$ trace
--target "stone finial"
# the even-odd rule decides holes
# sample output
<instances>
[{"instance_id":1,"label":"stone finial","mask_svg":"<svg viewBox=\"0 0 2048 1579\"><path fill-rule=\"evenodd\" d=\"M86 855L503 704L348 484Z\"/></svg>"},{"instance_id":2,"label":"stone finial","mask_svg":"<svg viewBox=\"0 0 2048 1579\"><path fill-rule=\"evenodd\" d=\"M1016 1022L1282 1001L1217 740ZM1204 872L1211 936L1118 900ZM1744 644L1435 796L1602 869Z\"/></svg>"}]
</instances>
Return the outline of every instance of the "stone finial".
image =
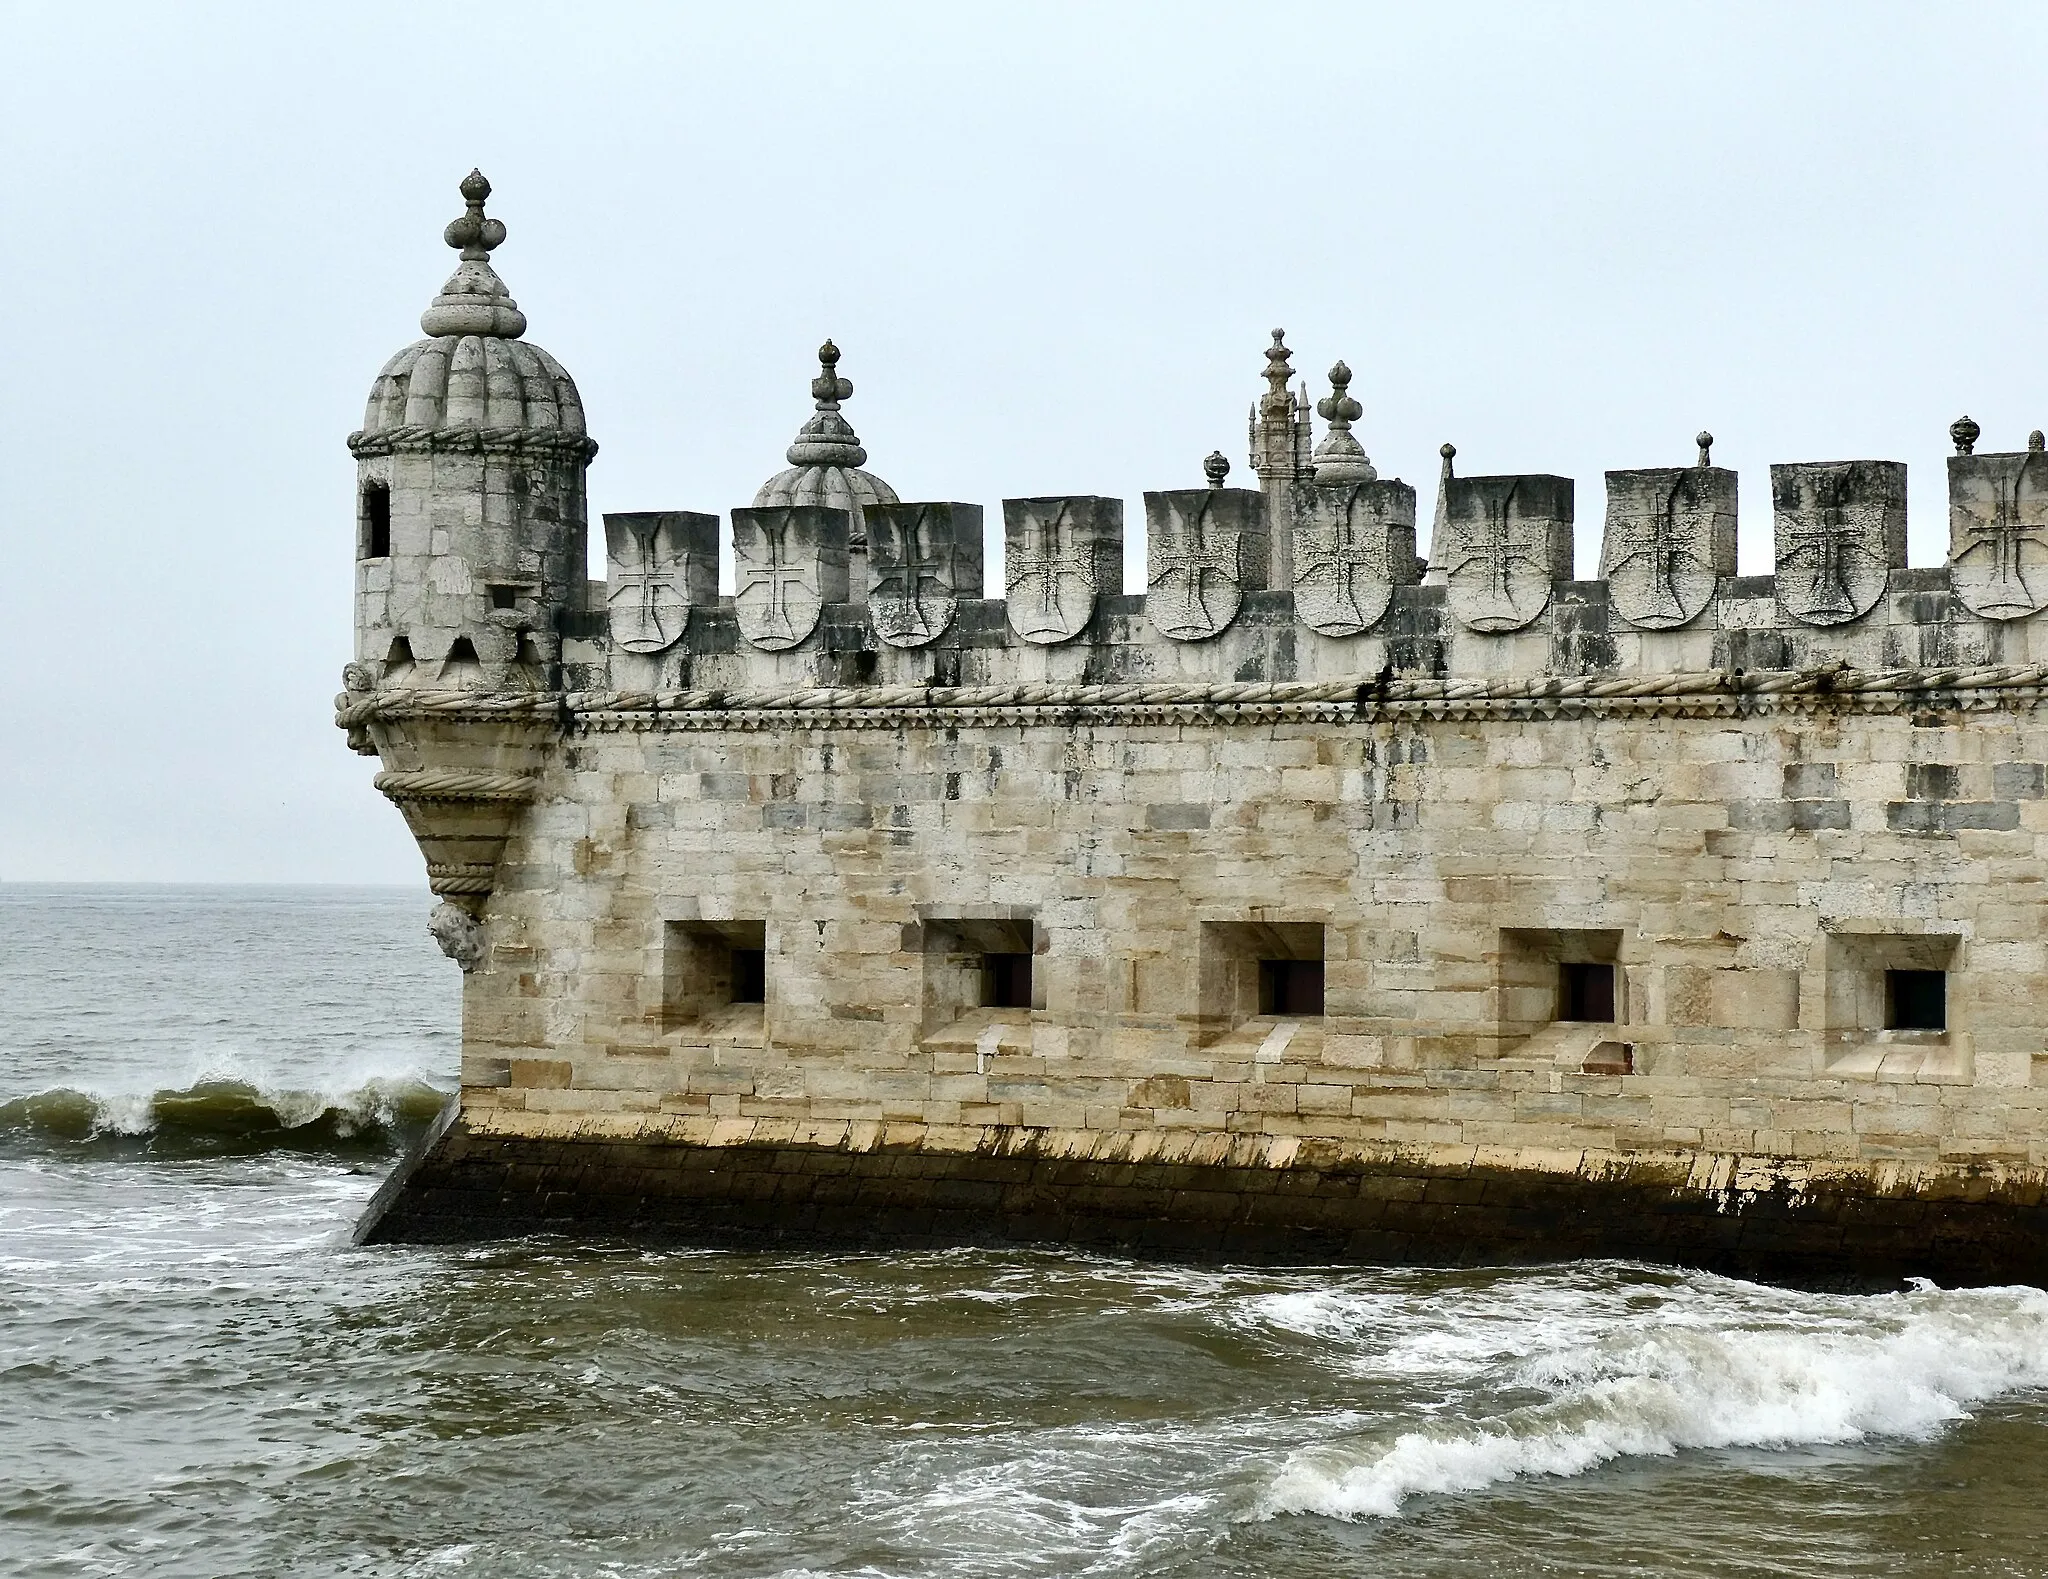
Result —
<instances>
[{"instance_id":1,"label":"stone finial","mask_svg":"<svg viewBox=\"0 0 2048 1579\"><path fill-rule=\"evenodd\" d=\"M459 249L462 259L482 262L506 237L506 228L501 220L484 216L484 205L493 188L478 168L474 169L458 186L466 204L466 212L444 228L444 239L450 247Z\"/></svg>"},{"instance_id":2,"label":"stone finial","mask_svg":"<svg viewBox=\"0 0 2048 1579\"><path fill-rule=\"evenodd\" d=\"M1218 450L1210 453L1203 462L1203 471L1209 487L1213 489L1222 489L1231 469L1231 462Z\"/></svg>"},{"instance_id":3,"label":"stone finial","mask_svg":"<svg viewBox=\"0 0 2048 1579\"><path fill-rule=\"evenodd\" d=\"M484 205L492 189L480 170L473 170L458 186L466 205L465 212L445 227L444 241L459 252L460 264L420 319L423 332L434 337L475 335L516 340L526 329L526 319L489 262L489 253L505 241L506 229L502 221L485 216Z\"/></svg>"},{"instance_id":4,"label":"stone finial","mask_svg":"<svg viewBox=\"0 0 2048 1579\"><path fill-rule=\"evenodd\" d=\"M2027 448L2030 453L2040 453L2044 451L2044 444L2048 444L2048 438L2044 438L2043 430L2036 429L2029 432L2027 443Z\"/></svg>"},{"instance_id":5,"label":"stone finial","mask_svg":"<svg viewBox=\"0 0 2048 1579\"><path fill-rule=\"evenodd\" d=\"M842 353L829 337L818 349L820 371L809 387L815 402L815 411L786 452L787 462L795 467L818 466L862 467L868 458L848 420L841 413L839 405L853 395L853 383L836 371Z\"/></svg>"},{"instance_id":6,"label":"stone finial","mask_svg":"<svg viewBox=\"0 0 2048 1579\"><path fill-rule=\"evenodd\" d=\"M1696 444L1698 449L1697 464L1699 468L1711 468L1711 449L1715 439L1711 432L1702 429L1696 436Z\"/></svg>"},{"instance_id":7,"label":"stone finial","mask_svg":"<svg viewBox=\"0 0 2048 1579\"><path fill-rule=\"evenodd\" d=\"M1949 432L1958 455L1970 455L1974 453L1974 446L1981 434L1981 426L1966 414L1950 425Z\"/></svg>"},{"instance_id":8,"label":"stone finial","mask_svg":"<svg viewBox=\"0 0 2048 1579\"><path fill-rule=\"evenodd\" d=\"M1341 359L1330 369L1331 394L1318 402L1316 409L1329 425L1329 430L1322 444L1315 450L1313 459L1315 480L1319 484L1339 484L1377 481L1378 474L1350 429L1352 422L1362 415L1362 405L1347 393L1353 374Z\"/></svg>"},{"instance_id":9,"label":"stone finial","mask_svg":"<svg viewBox=\"0 0 2048 1579\"><path fill-rule=\"evenodd\" d=\"M1446 442L1440 446L1439 452L1441 459L1440 477L1447 479L1454 475L1453 464L1457 451L1454 443Z\"/></svg>"}]
</instances>

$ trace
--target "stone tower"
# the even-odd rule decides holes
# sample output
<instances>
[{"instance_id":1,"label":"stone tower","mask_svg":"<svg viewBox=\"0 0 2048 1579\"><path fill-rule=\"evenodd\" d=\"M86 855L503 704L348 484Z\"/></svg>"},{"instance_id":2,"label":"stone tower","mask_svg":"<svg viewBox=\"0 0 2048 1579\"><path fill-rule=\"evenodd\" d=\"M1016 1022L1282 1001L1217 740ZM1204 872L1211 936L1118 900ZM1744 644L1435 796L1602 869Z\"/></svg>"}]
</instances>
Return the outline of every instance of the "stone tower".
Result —
<instances>
[{"instance_id":1,"label":"stone tower","mask_svg":"<svg viewBox=\"0 0 2048 1579\"><path fill-rule=\"evenodd\" d=\"M562 629L581 604L586 573L586 468L595 451L573 379L549 353L522 339L527 322L488 259L507 234L502 222L483 213L491 184L476 170L459 184L467 209L444 232L462 261L419 320L426 336L392 357L374 381L362 429L347 441L357 460L356 660L373 682L439 689L558 689Z\"/></svg>"}]
</instances>

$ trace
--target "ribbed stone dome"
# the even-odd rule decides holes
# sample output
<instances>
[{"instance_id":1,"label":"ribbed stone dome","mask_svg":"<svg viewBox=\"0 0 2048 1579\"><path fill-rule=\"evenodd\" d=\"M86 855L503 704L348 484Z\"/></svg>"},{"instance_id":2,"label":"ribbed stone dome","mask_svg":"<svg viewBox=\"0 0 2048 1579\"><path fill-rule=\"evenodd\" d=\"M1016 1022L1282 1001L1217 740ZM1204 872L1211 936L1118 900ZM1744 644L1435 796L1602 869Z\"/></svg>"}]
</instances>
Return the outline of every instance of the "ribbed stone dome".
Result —
<instances>
[{"instance_id":1,"label":"ribbed stone dome","mask_svg":"<svg viewBox=\"0 0 2048 1579\"><path fill-rule=\"evenodd\" d=\"M505 239L505 226L482 212L491 184L476 170L460 184L467 211L446 228L445 240L461 250L461 263L420 319L428 337L399 351L378 374L367 404L361 437L368 438L401 429L433 431L454 428L557 430L566 435L586 435L581 399L570 375L544 350L521 340L527 321L489 262L489 253Z\"/></svg>"},{"instance_id":2,"label":"ribbed stone dome","mask_svg":"<svg viewBox=\"0 0 2048 1579\"><path fill-rule=\"evenodd\" d=\"M755 507L814 505L847 510L854 518L850 524L856 538L862 534L861 512L866 505L898 502L898 495L885 481L863 469L867 454L840 408L840 402L851 397L852 383L835 373L841 352L829 339L819 350L821 373L811 386L817 409L785 454L790 466L759 487L752 502Z\"/></svg>"}]
</instances>

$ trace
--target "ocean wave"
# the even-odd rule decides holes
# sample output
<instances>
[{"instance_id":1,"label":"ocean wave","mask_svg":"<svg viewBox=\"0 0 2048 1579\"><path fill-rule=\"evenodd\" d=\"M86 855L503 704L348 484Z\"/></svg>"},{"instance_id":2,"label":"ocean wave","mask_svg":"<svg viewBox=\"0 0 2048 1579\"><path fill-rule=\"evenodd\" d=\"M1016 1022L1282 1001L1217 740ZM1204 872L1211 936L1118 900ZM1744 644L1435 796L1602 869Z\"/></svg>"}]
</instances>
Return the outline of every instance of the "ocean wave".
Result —
<instances>
[{"instance_id":1,"label":"ocean wave","mask_svg":"<svg viewBox=\"0 0 2048 1579\"><path fill-rule=\"evenodd\" d=\"M434 1119L450 1094L413 1074L375 1076L332 1090L293 1088L238 1074L204 1073L178 1088L97 1091L61 1087L0 1101L0 1153L175 1158L282 1151L384 1155L399 1150Z\"/></svg>"},{"instance_id":2,"label":"ocean wave","mask_svg":"<svg viewBox=\"0 0 2048 1579\"><path fill-rule=\"evenodd\" d=\"M1392 1518L1416 1495L1466 1493L1527 1476L1576 1476L1625 1456L1669 1456L1687 1449L1781 1448L1927 1436L2001 1393L2048 1386L2048 1293L2028 1288L1923 1290L1854 1301L1860 1319L1818 1318L1757 1324L1731 1309L1727 1325L1702 1324L1696 1312L1527 1359L1509 1381L1551 1394L1545 1401L1494 1416L1399 1434L1319 1444L1293 1453L1263 1491L1254 1514L1313 1513L1347 1519Z\"/></svg>"}]
</instances>

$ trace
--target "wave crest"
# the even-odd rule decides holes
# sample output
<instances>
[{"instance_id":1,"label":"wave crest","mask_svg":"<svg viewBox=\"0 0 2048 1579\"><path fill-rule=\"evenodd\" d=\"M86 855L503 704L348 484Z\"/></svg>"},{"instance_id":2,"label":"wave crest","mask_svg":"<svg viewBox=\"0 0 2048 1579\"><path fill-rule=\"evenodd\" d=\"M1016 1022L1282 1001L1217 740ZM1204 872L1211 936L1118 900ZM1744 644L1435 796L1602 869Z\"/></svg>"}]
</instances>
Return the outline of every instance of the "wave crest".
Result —
<instances>
[{"instance_id":1,"label":"wave crest","mask_svg":"<svg viewBox=\"0 0 2048 1579\"><path fill-rule=\"evenodd\" d=\"M1532 1360L1513 1380L1554 1395L1542 1403L1463 1425L1319 1445L1293 1454L1263 1492L1257 1514L1312 1513L1348 1519L1395 1517L1416 1494L1471 1492L1524 1476L1574 1476L1626 1455L1668 1456L1682 1450L1836 1444L1878 1437L1925 1437L1998 1393L2048 1385L2048 1293L2030 1288L1928 1290L1869 1299L1870 1326L1709 1328L1675 1323Z\"/></svg>"},{"instance_id":2,"label":"wave crest","mask_svg":"<svg viewBox=\"0 0 2048 1579\"><path fill-rule=\"evenodd\" d=\"M372 1078L336 1091L279 1087L241 1077L206 1075L178 1088L109 1092L56 1088L0 1102L0 1149L11 1153L175 1158L279 1151L386 1154L397 1150L434 1120L450 1094L413 1075Z\"/></svg>"}]
</instances>

